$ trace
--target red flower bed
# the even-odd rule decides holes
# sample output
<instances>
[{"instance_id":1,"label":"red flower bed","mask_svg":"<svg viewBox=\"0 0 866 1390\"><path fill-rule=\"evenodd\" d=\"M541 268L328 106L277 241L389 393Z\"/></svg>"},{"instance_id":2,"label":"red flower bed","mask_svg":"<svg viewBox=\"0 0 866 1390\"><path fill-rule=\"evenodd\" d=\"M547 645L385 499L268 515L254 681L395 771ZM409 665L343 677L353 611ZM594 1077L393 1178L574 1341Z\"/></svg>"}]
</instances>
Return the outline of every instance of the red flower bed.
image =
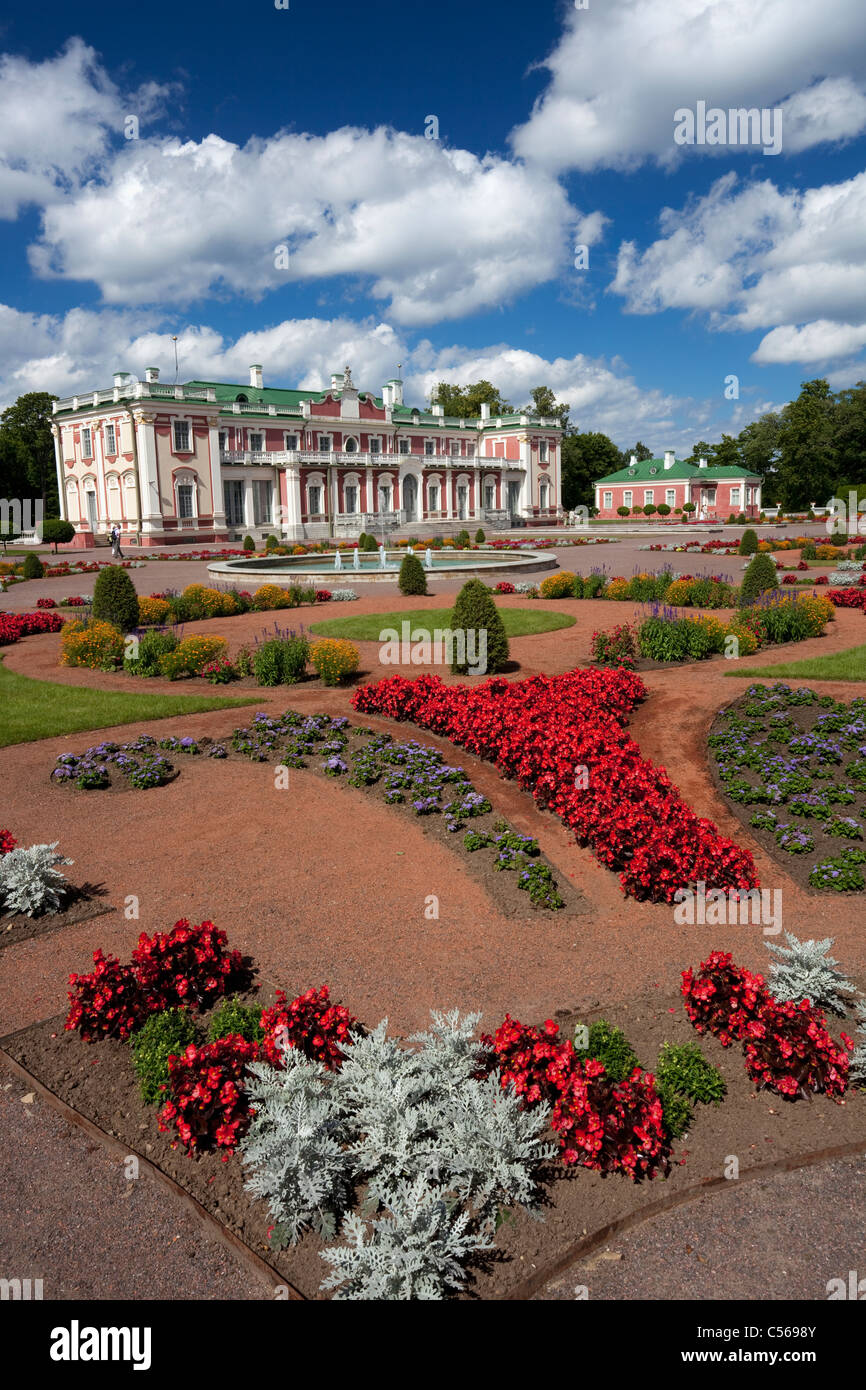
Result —
<instances>
[{"instance_id":1,"label":"red flower bed","mask_svg":"<svg viewBox=\"0 0 866 1390\"><path fill-rule=\"evenodd\" d=\"M769 996L761 1005L756 1017L747 1024L744 1037L744 1054L747 1073L759 1089L770 1089L790 1100L817 1092L840 1098L848 1088L849 1053L855 1044L846 1034L841 1033L842 1045L836 1043L827 1030L823 1014L807 1000L782 1003Z\"/></svg>"},{"instance_id":2,"label":"red flower bed","mask_svg":"<svg viewBox=\"0 0 866 1390\"><path fill-rule=\"evenodd\" d=\"M60 613L44 611L26 614L0 614L0 646L14 644L23 637L40 633L60 631L64 623L64 618Z\"/></svg>"},{"instance_id":3,"label":"red flower bed","mask_svg":"<svg viewBox=\"0 0 866 1390\"><path fill-rule=\"evenodd\" d=\"M501 594L513 594L516 592L515 587L513 584L507 581L500 581L495 585L494 592Z\"/></svg>"},{"instance_id":4,"label":"red flower bed","mask_svg":"<svg viewBox=\"0 0 866 1390\"><path fill-rule=\"evenodd\" d=\"M682 972L682 993L688 1018L699 1033L711 1032L727 1048L735 1040L742 1040L747 1025L755 1019L760 1008L769 998L763 977L733 964L732 954L713 951L696 976L691 969Z\"/></svg>"},{"instance_id":5,"label":"red flower bed","mask_svg":"<svg viewBox=\"0 0 866 1390\"><path fill-rule=\"evenodd\" d=\"M265 1035L262 1045L264 1055L273 1066L282 1067L281 1043L300 1049L309 1058L319 1061L330 1070L337 1070L341 1064L345 1048L351 1044L350 1029L358 1027L358 1021L352 1017L344 1006L330 1003L328 986L323 986L318 990L310 989L289 1003L284 991L278 990L276 1003L262 1012L261 1026Z\"/></svg>"},{"instance_id":6,"label":"red flower bed","mask_svg":"<svg viewBox=\"0 0 866 1390\"><path fill-rule=\"evenodd\" d=\"M57 607L55 600L51 598L39 598L37 601L37 609L53 609Z\"/></svg>"},{"instance_id":7,"label":"red flower bed","mask_svg":"<svg viewBox=\"0 0 866 1390\"><path fill-rule=\"evenodd\" d=\"M829 589L826 597L837 607L858 608L866 612L866 589L855 587L839 589Z\"/></svg>"},{"instance_id":8,"label":"red flower bed","mask_svg":"<svg viewBox=\"0 0 866 1390\"><path fill-rule=\"evenodd\" d=\"M123 965L113 956L106 957L100 947L93 952L94 970L86 975L71 974L69 997L71 1006L65 1025L65 1031L77 1030L85 1041L97 1041L108 1037L126 1040L144 1018L138 979L133 965Z\"/></svg>"},{"instance_id":9,"label":"red flower bed","mask_svg":"<svg viewBox=\"0 0 866 1390\"><path fill-rule=\"evenodd\" d=\"M5 829L0 829L0 856L7 854L17 846L17 842L9 831Z\"/></svg>"},{"instance_id":10,"label":"red flower bed","mask_svg":"<svg viewBox=\"0 0 866 1390\"><path fill-rule=\"evenodd\" d=\"M325 589L321 589L315 591L315 599L317 603L323 603L331 600L332 594L330 590Z\"/></svg>"},{"instance_id":11,"label":"red flower bed","mask_svg":"<svg viewBox=\"0 0 866 1390\"><path fill-rule=\"evenodd\" d=\"M244 1085L244 1072L247 1064L258 1058L258 1043L245 1041L239 1034L233 1034L200 1047L190 1043L181 1056L169 1057L169 1090L172 1097L161 1109L158 1119L159 1129L165 1133L172 1124L189 1153L215 1146L223 1151L223 1161L227 1161L249 1126L250 1108Z\"/></svg>"},{"instance_id":12,"label":"red flower bed","mask_svg":"<svg viewBox=\"0 0 866 1390\"><path fill-rule=\"evenodd\" d=\"M677 890L700 881L715 888L747 890L759 886L752 856L685 805L665 771L648 762L623 727L628 714L648 693L636 674L619 669L572 671L555 677L539 676L513 683L496 677L476 687L446 686L434 675L410 681L397 675L360 689L351 699L354 709L412 721L496 763L504 775L516 778L542 806L552 809L606 867L619 871L623 891L636 897L671 902Z\"/></svg>"},{"instance_id":13,"label":"red flower bed","mask_svg":"<svg viewBox=\"0 0 866 1390\"><path fill-rule=\"evenodd\" d=\"M142 932L132 958L145 1010L149 1013L183 1005L203 1010L211 1006L226 990L232 979L240 974L243 964L239 950L227 951L227 935L209 920L192 927L187 919L181 919L168 934L157 933L150 939Z\"/></svg>"}]
</instances>

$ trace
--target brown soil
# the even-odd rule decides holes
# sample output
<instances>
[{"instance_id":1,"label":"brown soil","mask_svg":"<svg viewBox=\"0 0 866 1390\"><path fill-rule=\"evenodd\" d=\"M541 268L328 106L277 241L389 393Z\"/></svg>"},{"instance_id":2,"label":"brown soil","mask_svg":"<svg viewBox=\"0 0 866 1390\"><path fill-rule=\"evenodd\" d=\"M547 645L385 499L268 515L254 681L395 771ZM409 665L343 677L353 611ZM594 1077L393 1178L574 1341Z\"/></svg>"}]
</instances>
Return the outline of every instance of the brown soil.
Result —
<instances>
[{"instance_id":1,"label":"brown soil","mask_svg":"<svg viewBox=\"0 0 866 1390\"><path fill-rule=\"evenodd\" d=\"M866 1094L853 1091L842 1105L817 1095L812 1101L786 1102L768 1092L756 1093L745 1075L739 1048L724 1050L713 1038L699 1039L705 1056L722 1071L729 1092L718 1107L698 1107L692 1131L674 1146L670 1176L635 1185L623 1175L604 1176L583 1168L565 1170L556 1162L543 1184L541 1222L516 1212L499 1227L495 1256L486 1267L474 1268L464 1297L492 1300L528 1297L591 1246L608 1227L659 1205L666 1207L724 1181L731 1155L739 1160L741 1181L752 1170L775 1164L787 1167L811 1154L866 1144ZM267 1240L268 1212L263 1203L253 1203L243 1190L243 1168L238 1154L224 1162L212 1152L193 1159L156 1127L156 1109L142 1104L130 1065L128 1045L109 1041L90 1046L64 1030L60 1015L2 1040L2 1048L64 1102L161 1168L307 1298L320 1298L322 1241L310 1233L292 1250L272 1252ZM651 991L632 1001L602 1010L585 1004L560 1019L563 1036L569 1036L576 1021L589 1023L602 1015L624 1029L642 1063L651 1070L663 1042L696 1041L678 995ZM261 996L265 1004L273 997L266 987Z\"/></svg>"},{"instance_id":2,"label":"brown soil","mask_svg":"<svg viewBox=\"0 0 866 1390\"><path fill-rule=\"evenodd\" d=\"M106 915L114 911L113 906L93 899L104 895L104 889L93 885L85 885L81 888L73 888L67 893L66 908L57 912L49 912L31 917L24 914L0 914L0 950L38 936L44 936Z\"/></svg>"},{"instance_id":3,"label":"brown soil","mask_svg":"<svg viewBox=\"0 0 866 1390\"><path fill-rule=\"evenodd\" d=\"M864 899L864 891L840 894L830 889L817 889L809 883L809 875L814 866L830 858L837 858L846 847L864 848L864 841L827 834L821 819L798 816L784 804L769 808L763 803L745 804L732 801L726 794L725 785L720 778L713 748L708 748L709 762L713 784L733 814L761 845L767 855L775 860L800 887L802 891L818 899L840 899L847 905ZM814 850L791 855L780 847L773 831L751 826L750 819L756 810L774 809L781 824L790 824L810 833L814 841ZM820 718L829 712L820 706L788 706L787 712L798 731L809 732ZM836 805L837 816L863 820L866 816L866 789L854 803ZM856 756L852 754L836 767L835 775L825 781L815 779L814 790L819 791L823 785L844 779L844 766ZM737 775L755 787L763 784L760 776L752 769L744 766ZM727 728L727 721L717 715L710 730L711 735ZM727 708L736 708L746 702L747 696L743 695ZM823 683L814 683L820 691Z\"/></svg>"}]
</instances>

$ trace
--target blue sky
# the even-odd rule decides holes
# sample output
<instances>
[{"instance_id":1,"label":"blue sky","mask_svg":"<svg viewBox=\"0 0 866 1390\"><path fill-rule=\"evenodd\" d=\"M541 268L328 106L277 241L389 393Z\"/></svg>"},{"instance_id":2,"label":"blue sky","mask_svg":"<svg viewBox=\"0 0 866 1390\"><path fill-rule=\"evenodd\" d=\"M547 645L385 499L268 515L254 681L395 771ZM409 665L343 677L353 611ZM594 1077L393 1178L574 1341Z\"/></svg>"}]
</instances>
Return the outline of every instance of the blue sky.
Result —
<instances>
[{"instance_id":1,"label":"blue sky","mask_svg":"<svg viewBox=\"0 0 866 1390\"><path fill-rule=\"evenodd\" d=\"M853 0L597 0L559 5L443 1L434 6L273 3L217 3L148 9L88 3L21 8L0 30L0 400L37 388L65 394L108 384L111 371L156 365L173 378L172 332L179 336L182 375L245 379L248 362L263 362L266 383L318 387L348 360L358 383L377 390L402 361L408 400L421 401L436 380L491 379L519 406L535 384L550 383L581 428L606 430L622 448L641 438L657 452L715 438L795 396L801 380L826 374L837 388L862 378L866 330L866 18ZM674 111L752 106L782 115L782 153L766 156L759 145L677 145ZM589 246L589 267L574 268L575 244ZM739 398L725 398L725 379L738 377ZM430 115L438 118L438 141L426 138Z\"/></svg>"}]
</instances>

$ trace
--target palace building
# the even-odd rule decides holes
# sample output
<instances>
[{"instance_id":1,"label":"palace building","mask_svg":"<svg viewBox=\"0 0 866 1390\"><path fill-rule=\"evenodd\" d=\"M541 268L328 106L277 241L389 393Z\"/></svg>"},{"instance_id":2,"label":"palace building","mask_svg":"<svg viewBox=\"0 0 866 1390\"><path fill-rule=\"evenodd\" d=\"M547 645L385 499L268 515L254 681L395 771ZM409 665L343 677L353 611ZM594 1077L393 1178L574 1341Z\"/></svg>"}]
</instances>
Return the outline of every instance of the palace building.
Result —
<instances>
[{"instance_id":1,"label":"palace building","mask_svg":"<svg viewBox=\"0 0 866 1390\"><path fill-rule=\"evenodd\" d=\"M447 418L438 404L424 410L403 405L403 381L392 378L379 396L355 388L349 368L332 376L327 392L264 387L261 366L252 365L248 385L201 381L172 385L160 383L158 367L147 368L144 382L126 373L115 373L113 387L54 401L53 433L62 514L76 526L75 546L90 547L116 523L127 543L154 546L179 543L230 542L274 533L284 540L299 541L399 529L422 533L453 532L456 523L494 528L525 524L553 524L561 514L561 426L557 420L520 413L494 417L484 405L481 419Z\"/></svg>"},{"instance_id":2,"label":"palace building","mask_svg":"<svg viewBox=\"0 0 866 1390\"><path fill-rule=\"evenodd\" d=\"M629 465L595 482L595 504L601 517L616 517L621 506L631 511L636 507L667 505L672 513L692 503L694 518L704 521L725 521L731 513L757 519L761 511L761 477L743 468L731 466L709 466L705 458L696 465L677 460L674 451L669 451L662 458L639 461L633 454Z\"/></svg>"}]
</instances>

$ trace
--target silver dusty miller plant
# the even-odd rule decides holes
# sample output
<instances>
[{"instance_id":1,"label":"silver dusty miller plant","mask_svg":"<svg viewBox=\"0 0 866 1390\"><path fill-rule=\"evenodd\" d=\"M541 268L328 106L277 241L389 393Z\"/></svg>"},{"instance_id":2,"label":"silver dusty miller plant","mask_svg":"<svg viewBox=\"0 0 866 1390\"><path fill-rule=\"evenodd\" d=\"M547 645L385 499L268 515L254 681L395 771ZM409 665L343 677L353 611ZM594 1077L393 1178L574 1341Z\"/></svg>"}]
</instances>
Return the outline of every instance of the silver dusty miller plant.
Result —
<instances>
[{"instance_id":1,"label":"silver dusty miller plant","mask_svg":"<svg viewBox=\"0 0 866 1390\"><path fill-rule=\"evenodd\" d=\"M49 911L58 911L69 882L56 866L73 862L56 852L59 841L52 844L34 845L26 849L17 848L0 857L0 902L7 913L34 916Z\"/></svg>"},{"instance_id":2,"label":"silver dusty miller plant","mask_svg":"<svg viewBox=\"0 0 866 1390\"><path fill-rule=\"evenodd\" d=\"M857 1032L863 1040L855 1049L850 1061L849 1076L851 1081L861 1086L866 1086L866 999L861 999L856 1006L854 1013Z\"/></svg>"},{"instance_id":3,"label":"silver dusty miller plant","mask_svg":"<svg viewBox=\"0 0 866 1390\"><path fill-rule=\"evenodd\" d=\"M800 941L786 930L787 947L765 941L766 948L780 959L771 963L768 981L770 992L781 1002L797 1002L806 998L820 1008L841 1016L845 1016L847 1003L839 994L857 994L856 987L839 972L837 960L827 954L834 938Z\"/></svg>"},{"instance_id":4,"label":"silver dusty miller plant","mask_svg":"<svg viewBox=\"0 0 866 1390\"><path fill-rule=\"evenodd\" d=\"M252 1065L250 1095L255 1115L242 1145L244 1162L253 1173L246 1187L267 1201L280 1239L296 1241L308 1225L327 1235L352 1204L356 1184L368 1186L362 1213L373 1218L370 1227L356 1214L347 1215L341 1232L351 1243L322 1253L334 1268L322 1288L340 1288L339 1298L441 1298L463 1278L459 1262L471 1251L489 1248L497 1211L518 1202L530 1208L536 1199L535 1170L556 1151L539 1139L550 1118L547 1106L524 1109L512 1087L503 1088L498 1070L486 1075L486 1051L474 1037L480 1015L432 1013L432 1028L402 1045L388 1036L386 1019L371 1034L353 1033L340 1070L333 1073L287 1048L284 1072L261 1063Z\"/></svg>"},{"instance_id":5,"label":"silver dusty miller plant","mask_svg":"<svg viewBox=\"0 0 866 1390\"><path fill-rule=\"evenodd\" d=\"M469 1212L459 1210L442 1188L429 1184L422 1176L396 1184L387 1214L368 1224L352 1213L346 1218L342 1233L348 1243L321 1251L322 1258L333 1267L322 1283L322 1289L335 1289L335 1300L439 1300L464 1283L463 1261L472 1253L493 1247L489 1228L473 1229Z\"/></svg>"},{"instance_id":6,"label":"silver dusty miller plant","mask_svg":"<svg viewBox=\"0 0 866 1390\"><path fill-rule=\"evenodd\" d=\"M345 1118L336 1103L325 1067L290 1046L283 1049L283 1070L261 1063L250 1064L248 1092L255 1115L243 1145L243 1162L254 1171L245 1187L256 1196L266 1200L276 1225L272 1238L274 1248L297 1241L308 1226L324 1236L333 1236L351 1195L353 1165L346 1144Z\"/></svg>"}]
</instances>

